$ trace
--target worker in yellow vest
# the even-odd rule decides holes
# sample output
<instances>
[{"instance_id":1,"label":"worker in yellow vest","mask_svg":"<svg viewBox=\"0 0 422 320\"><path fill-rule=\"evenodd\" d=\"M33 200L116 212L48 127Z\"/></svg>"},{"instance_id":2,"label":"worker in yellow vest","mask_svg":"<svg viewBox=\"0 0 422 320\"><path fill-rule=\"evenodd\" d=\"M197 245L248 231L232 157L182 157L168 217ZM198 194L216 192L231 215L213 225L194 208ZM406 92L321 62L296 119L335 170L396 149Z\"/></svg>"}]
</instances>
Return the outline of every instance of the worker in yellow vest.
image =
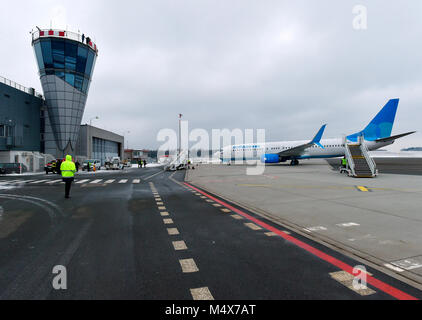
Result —
<instances>
[{"instance_id":1,"label":"worker in yellow vest","mask_svg":"<svg viewBox=\"0 0 422 320\"><path fill-rule=\"evenodd\" d=\"M69 196L72 182L74 181L74 175L76 171L75 163L72 161L72 157L70 155L66 155L66 161L63 161L60 167L61 172L63 181L65 182L65 197L66 199L70 198Z\"/></svg>"}]
</instances>

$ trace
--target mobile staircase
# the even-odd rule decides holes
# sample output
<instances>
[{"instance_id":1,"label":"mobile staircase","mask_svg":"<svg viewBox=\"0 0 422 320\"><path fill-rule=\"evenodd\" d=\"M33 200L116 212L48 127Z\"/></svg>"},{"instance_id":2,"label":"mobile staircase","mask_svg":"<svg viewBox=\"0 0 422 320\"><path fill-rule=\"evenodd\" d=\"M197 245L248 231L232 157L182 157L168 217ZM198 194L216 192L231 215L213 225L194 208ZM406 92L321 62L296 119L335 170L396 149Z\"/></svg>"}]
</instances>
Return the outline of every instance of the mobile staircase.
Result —
<instances>
[{"instance_id":1,"label":"mobile staircase","mask_svg":"<svg viewBox=\"0 0 422 320\"><path fill-rule=\"evenodd\" d=\"M378 170L376 169L376 165L374 161L370 156L362 136L359 136L357 143L345 143L345 154L348 164L348 170L349 175L358 178L372 178L378 176Z\"/></svg>"}]
</instances>

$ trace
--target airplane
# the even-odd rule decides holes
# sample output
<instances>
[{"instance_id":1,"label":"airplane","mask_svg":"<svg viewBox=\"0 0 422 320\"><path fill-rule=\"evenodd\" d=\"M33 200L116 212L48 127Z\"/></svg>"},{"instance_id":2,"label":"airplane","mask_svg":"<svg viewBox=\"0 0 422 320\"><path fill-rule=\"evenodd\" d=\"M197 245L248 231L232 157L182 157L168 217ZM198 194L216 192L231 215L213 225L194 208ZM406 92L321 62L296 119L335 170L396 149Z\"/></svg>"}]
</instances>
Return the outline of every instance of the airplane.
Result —
<instances>
[{"instance_id":1,"label":"airplane","mask_svg":"<svg viewBox=\"0 0 422 320\"><path fill-rule=\"evenodd\" d=\"M270 164L286 162L290 160L290 164L294 166L298 165L301 159L345 157L345 141L350 142L357 142L359 137L363 137L365 144L369 151L376 150L382 147L393 144L395 140L406 136L415 133L416 131L409 132L397 135L391 136L393 126L399 101L399 99L391 99L362 131L350 135L346 137L321 140L327 124L323 125L313 139L309 141L287 141L263 143L233 145L225 147L215 154L223 162L230 162L238 160L259 160L263 163Z\"/></svg>"}]
</instances>

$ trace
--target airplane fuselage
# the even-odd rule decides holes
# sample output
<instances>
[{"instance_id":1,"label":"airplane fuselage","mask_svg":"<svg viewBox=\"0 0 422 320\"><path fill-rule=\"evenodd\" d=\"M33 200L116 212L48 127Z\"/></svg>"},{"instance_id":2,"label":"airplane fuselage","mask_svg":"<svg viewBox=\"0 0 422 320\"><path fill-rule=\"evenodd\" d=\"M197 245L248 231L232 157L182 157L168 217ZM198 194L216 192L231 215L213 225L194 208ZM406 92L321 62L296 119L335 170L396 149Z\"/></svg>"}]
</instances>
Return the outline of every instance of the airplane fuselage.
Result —
<instances>
[{"instance_id":1,"label":"airplane fuselage","mask_svg":"<svg viewBox=\"0 0 422 320\"><path fill-rule=\"evenodd\" d=\"M279 153L307 143L308 141L303 140L299 141L286 141L262 143L233 145L224 147L218 156L224 162L239 160L259 160L264 155L278 155ZM308 148L300 155L289 156L281 157L280 162L296 159L329 158L345 156L344 138L334 138L332 139L322 139L320 142L324 148L314 145ZM365 144L370 151L392 144L394 141L385 142L367 141L365 139Z\"/></svg>"}]
</instances>

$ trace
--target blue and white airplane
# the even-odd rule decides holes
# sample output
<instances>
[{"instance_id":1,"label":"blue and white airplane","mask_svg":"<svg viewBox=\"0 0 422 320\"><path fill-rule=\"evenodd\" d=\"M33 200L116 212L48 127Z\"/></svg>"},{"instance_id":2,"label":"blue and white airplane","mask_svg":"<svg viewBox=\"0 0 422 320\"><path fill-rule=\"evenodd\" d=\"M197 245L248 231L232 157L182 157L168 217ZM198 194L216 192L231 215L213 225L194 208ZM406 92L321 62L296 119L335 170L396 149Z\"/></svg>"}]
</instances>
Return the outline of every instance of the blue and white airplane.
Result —
<instances>
[{"instance_id":1,"label":"blue and white airplane","mask_svg":"<svg viewBox=\"0 0 422 320\"><path fill-rule=\"evenodd\" d=\"M321 141L326 125L323 125L313 139L309 141L287 141L251 144L246 144L227 146L216 154L222 162L229 162L239 160L260 160L264 163L278 163L291 161L291 165L298 165L300 159L344 157L345 153L345 138L322 139ZM357 142L359 137L363 137L368 150L375 150L385 146L393 144L395 140L414 133L415 131L410 132L393 136L391 134L399 101L399 99L391 99L382 109L368 125L366 128L359 132L347 136L347 142Z\"/></svg>"}]
</instances>

